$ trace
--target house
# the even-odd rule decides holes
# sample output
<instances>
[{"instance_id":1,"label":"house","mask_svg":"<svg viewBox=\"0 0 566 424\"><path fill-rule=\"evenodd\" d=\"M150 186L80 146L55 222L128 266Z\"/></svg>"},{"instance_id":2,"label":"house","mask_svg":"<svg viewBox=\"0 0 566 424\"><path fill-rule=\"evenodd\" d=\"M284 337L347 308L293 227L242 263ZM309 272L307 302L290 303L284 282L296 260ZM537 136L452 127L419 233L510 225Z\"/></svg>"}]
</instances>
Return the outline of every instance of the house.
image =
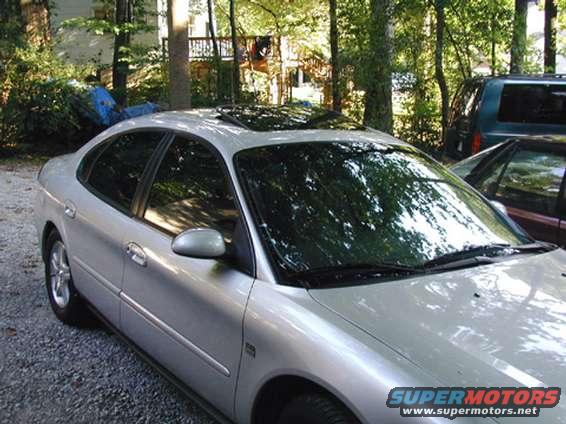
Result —
<instances>
[{"instance_id":1,"label":"house","mask_svg":"<svg viewBox=\"0 0 566 424\"><path fill-rule=\"evenodd\" d=\"M62 28L62 23L67 20L80 17L89 18L111 18L115 12L112 8L100 1L94 0L54 0L51 9L51 26L58 42L56 48L57 54L69 61L76 63L90 62L101 68L112 63L113 51L113 39L111 35L100 36L81 29ZM167 37L167 23L166 14L167 0L146 0L147 15L143 17L146 23L154 27L153 31L136 34L132 37L132 44L136 44L151 47L161 47L163 39ZM209 33L208 28L208 17L205 0L201 0L191 1L191 13L189 17L189 37L207 37Z\"/></svg>"},{"instance_id":2,"label":"house","mask_svg":"<svg viewBox=\"0 0 566 424\"><path fill-rule=\"evenodd\" d=\"M268 83L268 102L281 104L294 99L308 99L317 103L330 104L330 66L326 60L290 42L287 37L267 35L255 36L238 36L238 54L241 77L255 87L254 73L262 73L267 75ZM52 0L51 15L51 25L56 42L56 51L58 55L68 61L82 64L90 62L99 69L109 68L113 59L113 35L101 36L85 30L64 27L63 22L75 18L100 18L112 19L115 10L107 3L98 0ZM196 78L205 78L212 65L213 49L208 26L207 0L190 0L189 31L188 30L190 58L193 64L192 71ZM164 48L168 34L166 14L167 8L167 0L145 0L147 14L142 19L154 29L149 32L133 34L130 44L159 48ZM234 56L231 37L218 36L217 40L221 61L232 61Z\"/></svg>"}]
</instances>

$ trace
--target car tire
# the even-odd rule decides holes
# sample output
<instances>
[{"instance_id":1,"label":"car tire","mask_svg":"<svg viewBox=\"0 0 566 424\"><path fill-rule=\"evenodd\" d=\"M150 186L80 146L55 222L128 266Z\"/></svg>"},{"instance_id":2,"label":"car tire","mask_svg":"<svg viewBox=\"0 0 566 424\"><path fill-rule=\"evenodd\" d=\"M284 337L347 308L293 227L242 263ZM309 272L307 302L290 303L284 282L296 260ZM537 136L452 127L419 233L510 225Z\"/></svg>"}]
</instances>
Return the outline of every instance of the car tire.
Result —
<instances>
[{"instance_id":1,"label":"car tire","mask_svg":"<svg viewBox=\"0 0 566 424\"><path fill-rule=\"evenodd\" d=\"M284 406L279 416L277 424L359 424L359 422L350 411L349 411L338 401L332 397L318 393L309 393L296 397Z\"/></svg>"},{"instance_id":2,"label":"car tire","mask_svg":"<svg viewBox=\"0 0 566 424\"><path fill-rule=\"evenodd\" d=\"M81 327L90 326L93 322L93 317L83 300L74 286L71 274L65 245L57 230L53 230L49 235L45 244L45 250L47 253L45 261L45 275L47 292L50 304L53 311L59 320L68 325L72 326Z\"/></svg>"}]
</instances>

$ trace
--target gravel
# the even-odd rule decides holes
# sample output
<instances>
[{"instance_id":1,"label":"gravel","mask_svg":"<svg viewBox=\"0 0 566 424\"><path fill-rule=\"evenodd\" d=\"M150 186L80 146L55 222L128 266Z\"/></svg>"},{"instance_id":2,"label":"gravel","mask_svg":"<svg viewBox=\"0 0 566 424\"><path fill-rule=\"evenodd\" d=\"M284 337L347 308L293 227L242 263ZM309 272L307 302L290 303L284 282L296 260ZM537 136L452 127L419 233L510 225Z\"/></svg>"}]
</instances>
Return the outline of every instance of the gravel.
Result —
<instances>
[{"instance_id":1,"label":"gravel","mask_svg":"<svg viewBox=\"0 0 566 424\"><path fill-rule=\"evenodd\" d=\"M34 196L37 188L35 178L39 166L27 164L0 164L0 423L197 423L210 424L215 422L201 409L192 403L109 332L102 327L88 330L70 328L57 321L49 306L44 286L43 265L39 253L37 237L32 221Z\"/></svg>"}]
</instances>

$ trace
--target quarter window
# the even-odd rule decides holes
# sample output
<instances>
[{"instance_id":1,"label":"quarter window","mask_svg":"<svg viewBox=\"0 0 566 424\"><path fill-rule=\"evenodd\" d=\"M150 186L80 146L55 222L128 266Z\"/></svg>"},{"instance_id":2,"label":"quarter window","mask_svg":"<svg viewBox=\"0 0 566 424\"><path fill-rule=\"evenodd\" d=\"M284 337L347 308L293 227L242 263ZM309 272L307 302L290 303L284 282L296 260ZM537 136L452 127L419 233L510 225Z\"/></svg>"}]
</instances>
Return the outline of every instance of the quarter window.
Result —
<instances>
[{"instance_id":1,"label":"quarter window","mask_svg":"<svg viewBox=\"0 0 566 424\"><path fill-rule=\"evenodd\" d=\"M97 146L86 155L79 169L79 179L104 199L114 206L124 211L129 211L135 193L145 168L154 151L163 137L164 133L156 131L150 132L138 132L125 134L112 141Z\"/></svg>"},{"instance_id":2,"label":"quarter window","mask_svg":"<svg viewBox=\"0 0 566 424\"><path fill-rule=\"evenodd\" d=\"M147 221L173 235L177 235L188 229L201 227L217 229L223 234L227 242L231 241L239 218L239 214L219 160L211 151L199 142L180 137L176 137L166 153L160 166L151 187L144 217Z\"/></svg>"}]
</instances>

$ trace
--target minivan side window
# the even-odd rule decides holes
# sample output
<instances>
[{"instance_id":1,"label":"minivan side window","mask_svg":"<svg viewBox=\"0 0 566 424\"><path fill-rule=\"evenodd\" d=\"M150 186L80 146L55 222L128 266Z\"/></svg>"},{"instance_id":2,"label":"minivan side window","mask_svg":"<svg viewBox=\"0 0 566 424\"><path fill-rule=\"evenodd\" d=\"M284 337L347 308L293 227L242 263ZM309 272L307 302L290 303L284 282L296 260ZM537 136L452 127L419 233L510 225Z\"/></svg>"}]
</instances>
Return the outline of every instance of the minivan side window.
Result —
<instances>
[{"instance_id":1,"label":"minivan side window","mask_svg":"<svg viewBox=\"0 0 566 424\"><path fill-rule=\"evenodd\" d=\"M146 165L165 134L159 131L145 131L123 134L112 140L98 145L85 155L79 168L78 175L79 180L98 196L113 206L125 212L129 211L133 199Z\"/></svg>"},{"instance_id":2,"label":"minivan side window","mask_svg":"<svg viewBox=\"0 0 566 424\"><path fill-rule=\"evenodd\" d=\"M521 149L516 152L508 164L498 184L494 198L511 207L516 207L549 216L557 216L557 202L566 166L566 154L557 152L545 152L527 149Z\"/></svg>"},{"instance_id":3,"label":"minivan side window","mask_svg":"<svg viewBox=\"0 0 566 424\"><path fill-rule=\"evenodd\" d=\"M497 120L503 122L541 124L547 124L566 125L566 84L505 84L502 92Z\"/></svg>"},{"instance_id":4,"label":"minivan side window","mask_svg":"<svg viewBox=\"0 0 566 424\"><path fill-rule=\"evenodd\" d=\"M144 217L148 222L170 234L177 235L188 229L201 227L217 229L222 233L226 241L230 242L239 217L239 213L219 159L205 146L200 142L182 137L176 137L166 153L158 169L157 173L151 186Z\"/></svg>"},{"instance_id":5,"label":"minivan side window","mask_svg":"<svg viewBox=\"0 0 566 424\"><path fill-rule=\"evenodd\" d=\"M450 113L449 121L451 126L455 125L455 121L462 118L471 118L477 107L479 101L482 85L479 83L466 83L463 87L460 94L455 97Z\"/></svg>"}]
</instances>

